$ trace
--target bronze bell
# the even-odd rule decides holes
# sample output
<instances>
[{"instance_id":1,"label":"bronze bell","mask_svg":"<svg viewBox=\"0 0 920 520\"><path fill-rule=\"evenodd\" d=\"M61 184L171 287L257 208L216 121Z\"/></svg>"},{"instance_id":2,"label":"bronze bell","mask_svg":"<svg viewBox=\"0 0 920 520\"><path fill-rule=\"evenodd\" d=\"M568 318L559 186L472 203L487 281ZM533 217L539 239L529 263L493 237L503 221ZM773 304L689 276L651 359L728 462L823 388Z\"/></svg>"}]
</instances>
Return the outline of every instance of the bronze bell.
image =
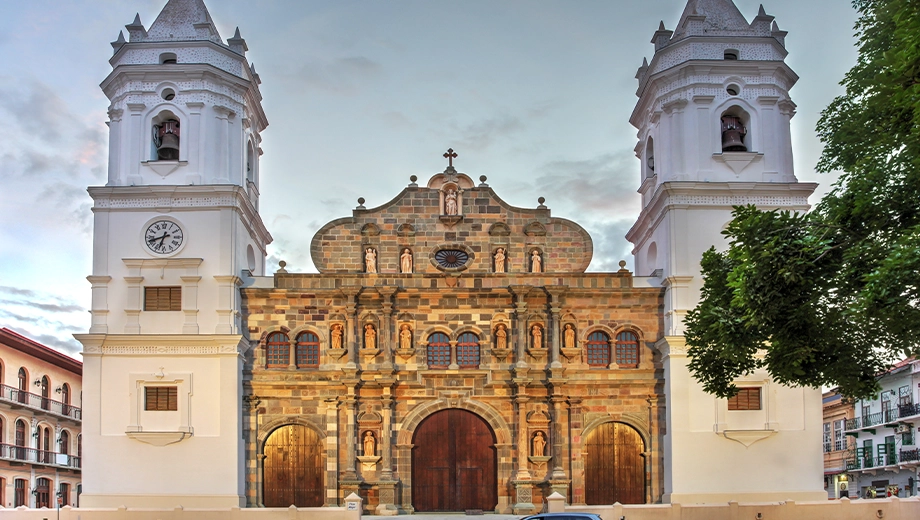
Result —
<instances>
[{"instance_id":1,"label":"bronze bell","mask_svg":"<svg viewBox=\"0 0 920 520\"><path fill-rule=\"evenodd\" d=\"M175 120L168 120L162 124L154 127L154 136L158 160L166 160L175 161L179 159L179 122Z\"/></svg>"},{"instance_id":2,"label":"bronze bell","mask_svg":"<svg viewBox=\"0 0 920 520\"><path fill-rule=\"evenodd\" d=\"M721 118L722 128L722 152L743 151L747 151L747 148L743 140L746 134L746 130L739 117L732 116L724 116Z\"/></svg>"}]
</instances>

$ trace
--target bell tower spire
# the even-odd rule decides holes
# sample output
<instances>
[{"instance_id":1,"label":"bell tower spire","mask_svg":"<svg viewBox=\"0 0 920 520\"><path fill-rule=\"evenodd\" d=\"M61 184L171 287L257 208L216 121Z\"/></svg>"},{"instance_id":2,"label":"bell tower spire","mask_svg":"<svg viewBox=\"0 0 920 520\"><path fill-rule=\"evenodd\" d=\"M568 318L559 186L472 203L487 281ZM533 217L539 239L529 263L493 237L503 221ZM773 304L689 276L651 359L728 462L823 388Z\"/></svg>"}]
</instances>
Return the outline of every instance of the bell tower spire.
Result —
<instances>
[{"instance_id":1,"label":"bell tower spire","mask_svg":"<svg viewBox=\"0 0 920 520\"><path fill-rule=\"evenodd\" d=\"M796 106L788 93L799 78L786 63L785 35L762 7L750 23L730 0L689 0L673 32L662 23L653 34L654 55L638 69L638 101L629 121L638 129L635 152L640 160L639 191L644 209L626 237L634 244L636 274L658 278L664 289L664 337L656 346L662 357L668 398L665 442L665 502L723 502L727 501L816 500L825 495L820 478L822 462L819 440L821 435L820 390L788 388L773 382L767 372L757 372L736 383L759 396L757 406L742 412L729 408L726 401L704 393L688 371L683 319L698 304L702 282L699 262L706 249L727 247L720 232L731 219L734 205L754 204L761 208L806 211L815 184L798 182L794 174L790 125Z\"/></svg>"}]
</instances>

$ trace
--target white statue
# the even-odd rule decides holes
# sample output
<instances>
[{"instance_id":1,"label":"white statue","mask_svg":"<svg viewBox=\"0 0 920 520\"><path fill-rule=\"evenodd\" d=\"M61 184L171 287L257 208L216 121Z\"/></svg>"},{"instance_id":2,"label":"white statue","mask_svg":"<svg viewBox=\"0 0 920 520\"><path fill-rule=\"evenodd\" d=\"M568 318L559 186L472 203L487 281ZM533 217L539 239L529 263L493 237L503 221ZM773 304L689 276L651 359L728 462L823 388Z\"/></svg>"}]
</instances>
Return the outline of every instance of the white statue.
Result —
<instances>
[{"instance_id":1,"label":"white statue","mask_svg":"<svg viewBox=\"0 0 920 520\"><path fill-rule=\"evenodd\" d=\"M505 258L504 248L498 248L494 256L494 272L499 273L504 273L505 269L506 257Z\"/></svg>"},{"instance_id":2,"label":"white statue","mask_svg":"<svg viewBox=\"0 0 920 520\"><path fill-rule=\"evenodd\" d=\"M531 265L531 272L537 273L542 271L542 260L540 254L538 250L534 249L532 252Z\"/></svg>"},{"instance_id":3,"label":"white statue","mask_svg":"<svg viewBox=\"0 0 920 520\"><path fill-rule=\"evenodd\" d=\"M377 273L376 260L377 257L376 252L373 248L367 248L365 252L365 264L367 273Z\"/></svg>"},{"instance_id":4,"label":"white statue","mask_svg":"<svg viewBox=\"0 0 920 520\"><path fill-rule=\"evenodd\" d=\"M457 202L458 198L457 191L453 189L449 189L446 193L445 200L445 213L448 215L458 215L458 206Z\"/></svg>"},{"instance_id":5,"label":"white statue","mask_svg":"<svg viewBox=\"0 0 920 520\"><path fill-rule=\"evenodd\" d=\"M413 265L413 260L411 251L406 247L400 257L401 273L412 273Z\"/></svg>"}]
</instances>

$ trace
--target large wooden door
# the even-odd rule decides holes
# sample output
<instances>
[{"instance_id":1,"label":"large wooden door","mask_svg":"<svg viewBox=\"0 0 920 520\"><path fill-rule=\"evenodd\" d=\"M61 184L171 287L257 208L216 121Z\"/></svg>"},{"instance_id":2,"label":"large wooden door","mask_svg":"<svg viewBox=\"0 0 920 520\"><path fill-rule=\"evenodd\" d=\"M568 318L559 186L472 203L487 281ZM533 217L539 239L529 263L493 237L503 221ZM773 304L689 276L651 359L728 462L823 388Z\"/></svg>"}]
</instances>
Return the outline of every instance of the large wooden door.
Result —
<instances>
[{"instance_id":1,"label":"large wooden door","mask_svg":"<svg viewBox=\"0 0 920 520\"><path fill-rule=\"evenodd\" d=\"M318 507L324 504L322 443L318 434L305 426L297 425L285 425L273 431L266 441L264 448L263 493L263 502L266 507L288 507L292 505L300 507Z\"/></svg>"},{"instance_id":2,"label":"large wooden door","mask_svg":"<svg viewBox=\"0 0 920 520\"><path fill-rule=\"evenodd\" d=\"M622 504L638 504L645 503L645 476L644 443L636 430L626 424L610 422L601 425L589 433L585 441L586 448L585 469L585 502L590 505L608 505L618 502Z\"/></svg>"},{"instance_id":3,"label":"large wooden door","mask_svg":"<svg viewBox=\"0 0 920 520\"><path fill-rule=\"evenodd\" d=\"M412 499L415 510L421 512L450 511L462 511L470 509L494 510L497 505L497 460L494 435L488 424L476 414L461 409L450 409L434 413L423 421L415 432L413 440L412 481Z\"/></svg>"}]
</instances>

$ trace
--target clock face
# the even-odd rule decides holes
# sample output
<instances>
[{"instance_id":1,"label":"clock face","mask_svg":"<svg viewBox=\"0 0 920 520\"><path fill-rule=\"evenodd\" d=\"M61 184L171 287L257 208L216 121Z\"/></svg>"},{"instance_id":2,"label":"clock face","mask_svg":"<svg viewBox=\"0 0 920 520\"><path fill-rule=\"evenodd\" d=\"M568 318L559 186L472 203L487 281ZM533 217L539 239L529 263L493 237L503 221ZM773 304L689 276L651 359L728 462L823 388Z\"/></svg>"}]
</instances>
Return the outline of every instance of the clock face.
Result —
<instances>
[{"instance_id":1,"label":"clock face","mask_svg":"<svg viewBox=\"0 0 920 520\"><path fill-rule=\"evenodd\" d=\"M170 254L178 250L181 246L184 240L184 236L182 228L174 222L167 220L158 220L149 225L145 232L144 241L150 251L157 254L163 255Z\"/></svg>"}]
</instances>

